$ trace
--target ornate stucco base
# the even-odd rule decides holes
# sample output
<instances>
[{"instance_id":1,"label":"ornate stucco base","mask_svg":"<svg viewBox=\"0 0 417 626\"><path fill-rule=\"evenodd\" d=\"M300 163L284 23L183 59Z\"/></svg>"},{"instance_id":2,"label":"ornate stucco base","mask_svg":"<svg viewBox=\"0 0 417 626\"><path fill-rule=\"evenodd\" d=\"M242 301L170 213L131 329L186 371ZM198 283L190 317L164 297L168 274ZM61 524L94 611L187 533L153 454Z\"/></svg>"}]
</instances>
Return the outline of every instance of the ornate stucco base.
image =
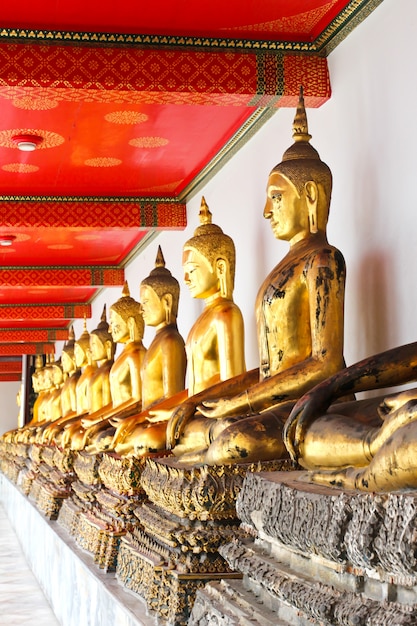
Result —
<instances>
[{"instance_id":1,"label":"ornate stucco base","mask_svg":"<svg viewBox=\"0 0 417 626\"><path fill-rule=\"evenodd\" d=\"M168 624L178 626L187 624L197 590L203 588L208 581L241 578L241 574L231 569L219 551L220 546L234 538L247 536L236 515L236 498L242 486L246 473L263 467L256 465L194 467L183 465L174 456L161 459L147 459L140 481L149 499L134 511L138 522L122 539L119 551L116 574L123 586L136 593L146 600L149 609L156 612L158 618L165 620ZM289 463L280 461L276 463L265 463L263 469L285 468Z\"/></svg>"},{"instance_id":2,"label":"ornate stucco base","mask_svg":"<svg viewBox=\"0 0 417 626\"><path fill-rule=\"evenodd\" d=\"M189 625L198 626L212 622L227 626L244 623L259 624L278 623L302 626L314 624L322 626L355 625L396 626L417 624L417 493L369 494L343 491L311 484L304 481L300 472L247 474L237 502L237 512L248 537L230 542L218 550L232 568L243 575L242 585L224 581L219 585L210 585L198 592Z\"/></svg>"},{"instance_id":3,"label":"ornate stucco base","mask_svg":"<svg viewBox=\"0 0 417 626\"><path fill-rule=\"evenodd\" d=\"M142 459L123 458L107 453L92 455L80 451L75 458L74 469L78 479L72 485L73 493L70 499L62 506L58 521L75 539L79 547L92 554L97 565L105 571L115 571L120 540L135 521L133 512L144 498L144 493L140 485L140 476L143 463Z\"/></svg>"}]
</instances>

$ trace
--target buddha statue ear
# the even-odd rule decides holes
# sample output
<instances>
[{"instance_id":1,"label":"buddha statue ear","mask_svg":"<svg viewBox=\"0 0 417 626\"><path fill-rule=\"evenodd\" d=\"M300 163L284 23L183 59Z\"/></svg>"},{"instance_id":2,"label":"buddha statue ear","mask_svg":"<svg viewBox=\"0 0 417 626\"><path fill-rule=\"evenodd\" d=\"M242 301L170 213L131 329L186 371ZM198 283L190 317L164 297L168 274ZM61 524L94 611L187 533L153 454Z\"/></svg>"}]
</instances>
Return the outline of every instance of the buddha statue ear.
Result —
<instances>
[{"instance_id":1,"label":"buddha statue ear","mask_svg":"<svg viewBox=\"0 0 417 626\"><path fill-rule=\"evenodd\" d=\"M129 331L129 337L130 341L137 341L139 339L137 329L134 318L131 315L127 320L127 327Z\"/></svg>"},{"instance_id":2,"label":"buddha statue ear","mask_svg":"<svg viewBox=\"0 0 417 626\"><path fill-rule=\"evenodd\" d=\"M172 309L173 299L172 294L168 293L167 293L162 296L161 301L165 312L166 324L169 325L172 323Z\"/></svg>"},{"instance_id":3,"label":"buddha statue ear","mask_svg":"<svg viewBox=\"0 0 417 626\"><path fill-rule=\"evenodd\" d=\"M109 361L113 359L113 342L110 340L106 340L105 345L105 350L107 358Z\"/></svg>"},{"instance_id":4,"label":"buddha statue ear","mask_svg":"<svg viewBox=\"0 0 417 626\"><path fill-rule=\"evenodd\" d=\"M307 206L309 223L310 233L314 234L318 232L318 189L317 184L313 181L309 181L304 185Z\"/></svg>"},{"instance_id":5,"label":"buddha statue ear","mask_svg":"<svg viewBox=\"0 0 417 626\"><path fill-rule=\"evenodd\" d=\"M224 258L219 258L216 262L216 271L219 282L220 291L221 297L226 298L230 297L229 291L228 278L228 271L227 262Z\"/></svg>"}]
</instances>

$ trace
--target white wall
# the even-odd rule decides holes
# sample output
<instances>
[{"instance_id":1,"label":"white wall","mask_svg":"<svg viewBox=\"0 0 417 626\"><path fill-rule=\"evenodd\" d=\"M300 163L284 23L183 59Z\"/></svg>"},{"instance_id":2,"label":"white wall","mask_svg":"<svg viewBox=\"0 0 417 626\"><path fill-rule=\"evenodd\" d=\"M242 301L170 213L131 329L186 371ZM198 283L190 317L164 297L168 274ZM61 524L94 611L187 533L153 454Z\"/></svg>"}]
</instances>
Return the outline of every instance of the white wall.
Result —
<instances>
[{"instance_id":1,"label":"white wall","mask_svg":"<svg viewBox=\"0 0 417 626\"><path fill-rule=\"evenodd\" d=\"M19 408L17 404L17 394L21 386L20 382L2 382L0 385L0 405L1 409L0 416L0 435L17 427L18 423L18 418Z\"/></svg>"},{"instance_id":2,"label":"white wall","mask_svg":"<svg viewBox=\"0 0 417 626\"><path fill-rule=\"evenodd\" d=\"M417 164L417 82L415 78L417 3L413 0L386 0L338 46L328 59L333 93L330 101L320 108L307 110L313 145L334 173L334 189L328 231L330 242L340 248L345 256L348 270L345 322L345 356L348 364L373 353L417 339L415 317L417 293L414 289L414 279L417 269L416 241L417 237L417 198L414 181ZM255 367L258 362L254 315L254 304L258 288L265 276L287 251L287 244L274 239L268 223L262 216L265 199L265 188L269 172L292 142L291 131L294 109L282 109L265 125L187 206L188 224L186 231L163 233L125 270L132 296L139 298L139 283L153 267L158 243L162 247L168 269L182 282L181 255L183 244L197 226L200 198L203 193L217 223L234 239L237 250L237 269L235 299L242 310L246 326L247 366ZM192 301L184 285L181 294L179 328L185 338L200 309L200 303ZM113 288L103 292L94 302L92 320L87 324L90 331L98 324L104 301L110 306L120 295L122 290ZM82 332L82 322L75 325L76 337ZM152 335L148 332L144 340L147 345Z\"/></svg>"}]
</instances>

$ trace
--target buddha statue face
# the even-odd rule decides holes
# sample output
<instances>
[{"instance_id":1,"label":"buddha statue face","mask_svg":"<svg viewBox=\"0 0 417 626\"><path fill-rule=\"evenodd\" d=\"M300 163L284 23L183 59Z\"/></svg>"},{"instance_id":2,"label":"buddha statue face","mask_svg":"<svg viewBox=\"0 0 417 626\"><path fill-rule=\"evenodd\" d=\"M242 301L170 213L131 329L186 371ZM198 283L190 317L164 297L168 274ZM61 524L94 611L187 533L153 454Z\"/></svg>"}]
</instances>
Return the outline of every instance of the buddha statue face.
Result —
<instances>
[{"instance_id":1,"label":"buddha statue face","mask_svg":"<svg viewBox=\"0 0 417 626\"><path fill-rule=\"evenodd\" d=\"M300 194L293 183L283 175L274 170L269 177L267 189L267 200L264 212L264 217L270 220L273 233L276 238L288 241L292 241L300 239L310 232L309 215L304 191Z\"/></svg>"},{"instance_id":2,"label":"buddha statue face","mask_svg":"<svg viewBox=\"0 0 417 626\"><path fill-rule=\"evenodd\" d=\"M208 259L195 249L189 249L185 248L183 254L183 258L182 262L184 271L184 280L193 298L207 298L219 291L219 281L217 268L212 266Z\"/></svg>"},{"instance_id":3,"label":"buddha statue face","mask_svg":"<svg viewBox=\"0 0 417 626\"><path fill-rule=\"evenodd\" d=\"M148 285L141 285L140 290L140 296L143 318L146 325L156 327L160 326L166 322L167 316L167 307L170 306L169 298L169 294L167 294L160 299L157 293Z\"/></svg>"},{"instance_id":4,"label":"buddha statue face","mask_svg":"<svg viewBox=\"0 0 417 626\"><path fill-rule=\"evenodd\" d=\"M121 342L124 343L129 339L130 335L128 324L127 320L126 320L113 309L111 307L109 316L110 320L110 332L115 343Z\"/></svg>"},{"instance_id":5,"label":"buddha statue face","mask_svg":"<svg viewBox=\"0 0 417 626\"><path fill-rule=\"evenodd\" d=\"M77 367L82 367L86 365L87 363L87 354L85 349L77 342L76 342L74 347L74 351L75 361Z\"/></svg>"},{"instance_id":6,"label":"buddha statue face","mask_svg":"<svg viewBox=\"0 0 417 626\"><path fill-rule=\"evenodd\" d=\"M101 340L99 336L93 331L90 336L90 347L91 357L93 361L98 361L106 359L108 355L107 350L105 344Z\"/></svg>"},{"instance_id":7,"label":"buddha statue face","mask_svg":"<svg viewBox=\"0 0 417 626\"><path fill-rule=\"evenodd\" d=\"M62 368L65 373L70 373L74 371L75 369L75 358L74 353L72 350L70 354L70 352L63 350L62 353L61 358L61 362Z\"/></svg>"}]
</instances>

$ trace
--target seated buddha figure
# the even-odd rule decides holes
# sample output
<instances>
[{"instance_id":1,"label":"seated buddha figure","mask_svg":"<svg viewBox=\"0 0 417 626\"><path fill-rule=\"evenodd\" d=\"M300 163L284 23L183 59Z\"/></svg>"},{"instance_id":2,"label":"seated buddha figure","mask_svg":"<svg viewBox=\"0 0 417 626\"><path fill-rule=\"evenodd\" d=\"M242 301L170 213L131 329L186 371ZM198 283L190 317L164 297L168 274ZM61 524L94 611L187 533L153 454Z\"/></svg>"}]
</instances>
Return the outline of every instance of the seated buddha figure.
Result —
<instances>
[{"instance_id":1,"label":"seated buddha figure","mask_svg":"<svg viewBox=\"0 0 417 626\"><path fill-rule=\"evenodd\" d=\"M109 330L114 344L120 343L124 345L122 352L116 358L110 369L109 376L111 402L101 408L82 417L79 424L70 427L70 436L64 436L70 448L78 450L83 449L89 441L89 437L109 426L108 419L117 415L130 415L138 412L142 405L142 389L140 375L140 371L146 350L142 343L144 326L140 303L131 298L127 283L125 283L122 295L110 308L110 325Z\"/></svg>"},{"instance_id":2,"label":"seated buddha figure","mask_svg":"<svg viewBox=\"0 0 417 626\"><path fill-rule=\"evenodd\" d=\"M30 437L31 442L42 443L43 434L45 429L48 425L62 417L61 392L64 380L64 376L60 360L54 361L53 355L49 355L45 366L42 370L42 375L44 387L47 392L44 397L43 403L40 408L41 414L35 430Z\"/></svg>"},{"instance_id":3,"label":"seated buddha figure","mask_svg":"<svg viewBox=\"0 0 417 626\"><path fill-rule=\"evenodd\" d=\"M187 337L186 348L188 375L188 389L174 395L164 401L152 404L146 412L146 438L143 437L143 429L133 430L124 435L124 424L119 425L112 444L116 452L124 455L132 450L136 456L164 448L166 443L166 422L178 405L196 406L201 399L209 394L209 388L216 382L226 380L245 371L244 344L244 326L241 312L233 300L235 268L235 247L232 239L222 231L220 227L212 223L212 216L204 198L202 198L200 214L200 224L195 231L194 236L186 242L183 248L183 264L185 281L193 297L204 300L204 309L192 327ZM157 301L153 298L154 305L150 300L146 282L141 287L145 319L157 321ZM197 419L189 427L187 435L195 440L201 440L200 427ZM149 375L148 371L143 370L143 387ZM151 304L154 311L150 311ZM159 314L162 319L162 310Z\"/></svg>"},{"instance_id":4,"label":"seated buddha figure","mask_svg":"<svg viewBox=\"0 0 417 626\"><path fill-rule=\"evenodd\" d=\"M67 363L67 368L75 365L76 371L80 373L76 378L75 393L75 410L66 415L63 410L60 418L46 422L42 428L42 443L46 444L57 443L56 436L61 432L64 425L86 410L87 403L86 388L85 382L86 380L86 373L87 353L89 342L89 335L86 324L86 319L84 319L84 330L80 337L74 341L72 353L68 354L65 345L62 351L61 360ZM73 357L73 364L71 364L72 358L69 357ZM41 438L39 433L38 439Z\"/></svg>"},{"instance_id":5,"label":"seated buddha figure","mask_svg":"<svg viewBox=\"0 0 417 626\"><path fill-rule=\"evenodd\" d=\"M111 399L109 377L110 370L113 363L114 351L114 345L106 318L106 308L104 307L100 322L97 328L90 333L87 330L85 320L83 333L75 343L74 352L76 365L80 368L80 372L75 389L76 409L72 414L64 415L45 430L43 441L53 442L63 447L73 431L79 430L81 418L111 404Z\"/></svg>"},{"instance_id":6,"label":"seated buddha figure","mask_svg":"<svg viewBox=\"0 0 417 626\"><path fill-rule=\"evenodd\" d=\"M16 441L22 442L26 440L31 429L35 427L40 420L42 413L40 409L47 393L46 389L43 388L43 378L42 371L44 366L42 355L36 355L35 362L35 368L31 376L33 392L36 396L33 406L31 419L28 423L19 425L18 423L19 428L10 430L4 433L1 438L5 441L9 442ZM23 410L23 406L19 404L20 408L19 412Z\"/></svg>"},{"instance_id":7,"label":"seated buddha figure","mask_svg":"<svg viewBox=\"0 0 417 626\"><path fill-rule=\"evenodd\" d=\"M77 410L77 406L76 391L77 383L81 374L81 370L76 365L74 348L75 342L75 336L73 327L70 328L68 340L63 347L61 355L61 362L65 380L61 389L61 405L62 415L64 418L76 414Z\"/></svg>"},{"instance_id":8,"label":"seated buddha figure","mask_svg":"<svg viewBox=\"0 0 417 626\"><path fill-rule=\"evenodd\" d=\"M270 172L264 217L269 220L275 237L289 242L289 251L263 282L256 300L257 330L260 359L260 368L213 387L197 407L206 421L205 427L200 416L200 431L206 431L206 444L199 449L197 438L187 437L187 431L195 419L195 406L180 406L171 416L167 429L167 442L183 462L214 465L284 458L288 456L282 437L283 426L295 401L320 381L341 369L344 365L343 352L345 266L341 252L328 243L326 233L332 185L331 172L310 143L302 89L293 127L293 145L284 153L282 161Z\"/></svg>"},{"instance_id":9,"label":"seated buddha figure","mask_svg":"<svg viewBox=\"0 0 417 626\"><path fill-rule=\"evenodd\" d=\"M289 418L285 433L286 442L293 458L309 471L301 479L340 488L376 492L387 492L417 488L417 388L369 399L335 404L337 399L349 392L357 392L391 387L417 380L417 343L411 343L367 358L337 373L318 385L298 401Z\"/></svg>"},{"instance_id":10,"label":"seated buddha figure","mask_svg":"<svg viewBox=\"0 0 417 626\"><path fill-rule=\"evenodd\" d=\"M91 402L89 389L90 385L90 381L96 369L97 365L91 356L90 345L90 334L87 329L86 319L84 317L84 326L83 331L79 338L75 341L74 351L76 366L82 371L77 383L76 394L76 400L77 408L76 412L78 416L85 414L89 411Z\"/></svg>"},{"instance_id":11,"label":"seated buddha figure","mask_svg":"<svg viewBox=\"0 0 417 626\"><path fill-rule=\"evenodd\" d=\"M140 298L144 323L155 328L155 335L145 355L141 369L142 395L142 410L139 414L119 420L115 419L111 421L116 428L111 442L93 437L91 443L96 445L98 450L104 443L106 448L115 450L118 454L125 455L135 452L136 456L165 449L165 436L166 428L164 423L151 424L147 418L149 415L148 410L157 403L183 391L185 387L186 357L184 341L177 328L177 318L180 289L178 282L166 267L161 248L159 246L156 258L155 267L140 284Z\"/></svg>"}]
</instances>

